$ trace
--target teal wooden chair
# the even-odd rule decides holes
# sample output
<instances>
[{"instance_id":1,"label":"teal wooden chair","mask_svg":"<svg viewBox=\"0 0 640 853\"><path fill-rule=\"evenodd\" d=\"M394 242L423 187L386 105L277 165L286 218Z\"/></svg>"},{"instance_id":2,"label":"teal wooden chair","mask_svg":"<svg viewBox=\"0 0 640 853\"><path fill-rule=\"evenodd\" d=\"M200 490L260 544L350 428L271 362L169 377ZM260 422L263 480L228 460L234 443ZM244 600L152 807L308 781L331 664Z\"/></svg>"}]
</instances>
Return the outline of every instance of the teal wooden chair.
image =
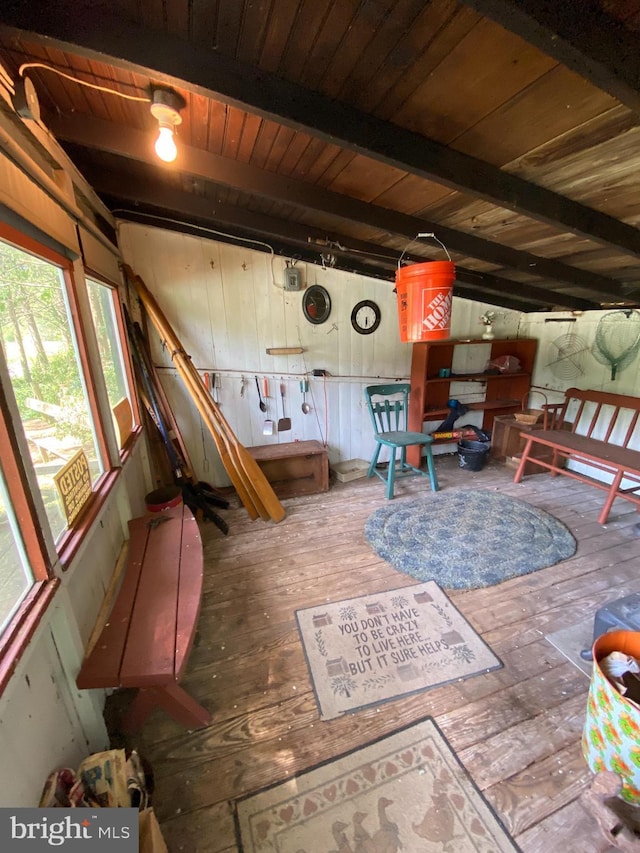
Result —
<instances>
[{"instance_id":1,"label":"teal wooden chair","mask_svg":"<svg viewBox=\"0 0 640 853\"><path fill-rule=\"evenodd\" d=\"M431 449L432 438L427 434L407 431L407 421L410 384L392 383L394 384L366 386L365 396L373 426L377 445L366 476L371 477L375 474L386 483L386 497L391 500L394 496L394 485L397 478L416 475L429 476L432 491L439 490ZM426 451L427 470L409 465L406 460L406 448L415 445L423 446ZM377 469L378 457L383 446L389 448L390 456L387 471ZM397 450L401 453L397 459Z\"/></svg>"}]
</instances>

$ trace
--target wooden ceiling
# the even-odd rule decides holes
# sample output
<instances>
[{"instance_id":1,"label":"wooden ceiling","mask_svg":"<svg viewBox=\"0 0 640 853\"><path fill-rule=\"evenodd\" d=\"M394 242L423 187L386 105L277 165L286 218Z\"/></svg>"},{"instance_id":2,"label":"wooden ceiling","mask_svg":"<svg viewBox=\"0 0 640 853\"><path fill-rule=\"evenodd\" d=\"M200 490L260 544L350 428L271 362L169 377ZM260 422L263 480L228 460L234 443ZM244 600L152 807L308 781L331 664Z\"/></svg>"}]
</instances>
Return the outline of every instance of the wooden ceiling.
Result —
<instances>
[{"instance_id":1,"label":"wooden ceiling","mask_svg":"<svg viewBox=\"0 0 640 853\"><path fill-rule=\"evenodd\" d=\"M640 50L640 0L582 0L563 4L542 0L113 0L109 3L4 0L0 14L0 62L16 80L24 63L42 63L21 70L36 86L43 120L115 216L217 236L213 232L265 241L279 253L392 280L400 253L414 261L444 258L438 243L415 235L432 232L446 245L457 265L456 295L526 311L640 305ZM158 127L147 102L154 86L170 87L184 98L176 162L163 165L152 151ZM129 101L103 88L141 99Z\"/></svg>"}]
</instances>

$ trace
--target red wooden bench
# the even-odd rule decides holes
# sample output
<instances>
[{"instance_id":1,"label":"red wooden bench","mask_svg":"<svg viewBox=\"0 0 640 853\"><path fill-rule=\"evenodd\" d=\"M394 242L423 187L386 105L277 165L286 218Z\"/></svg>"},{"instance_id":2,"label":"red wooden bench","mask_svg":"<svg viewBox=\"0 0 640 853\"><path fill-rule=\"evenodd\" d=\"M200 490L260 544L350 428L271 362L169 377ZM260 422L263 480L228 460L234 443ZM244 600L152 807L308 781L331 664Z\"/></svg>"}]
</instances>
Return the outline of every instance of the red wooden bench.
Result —
<instances>
[{"instance_id":1,"label":"red wooden bench","mask_svg":"<svg viewBox=\"0 0 640 853\"><path fill-rule=\"evenodd\" d=\"M125 729L138 730L153 707L160 706L180 723L193 729L210 723L210 713L197 703L179 684L193 643L200 606L203 577L203 551L198 525L188 507L181 505L156 514L134 519L129 522L130 539L127 563L119 591L108 619L92 649L84 660L76 681L78 688L140 688L123 724Z\"/></svg>"},{"instance_id":2,"label":"red wooden bench","mask_svg":"<svg viewBox=\"0 0 640 853\"><path fill-rule=\"evenodd\" d=\"M636 430L640 411L640 398L605 392L569 388L562 403L543 406L550 417L549 428L530 432L523 430L522 434L526 441L514 479L516 483L521 481L527 462L548 469L553 476L561 474L591 485L606 492L606 500L598 519L599 524L606 523L614 500L619 497L640 505L640 495L634 493L640 489L640 450L633 449L629 444L640 446L640 431ZM566 467L567 462L578 463L603 473L607 482ZM535 445L547 446L552 452L551 459L537 459L531 454ZM571 425L567 416L572 419Z\"/></svg>"}]
</instances>

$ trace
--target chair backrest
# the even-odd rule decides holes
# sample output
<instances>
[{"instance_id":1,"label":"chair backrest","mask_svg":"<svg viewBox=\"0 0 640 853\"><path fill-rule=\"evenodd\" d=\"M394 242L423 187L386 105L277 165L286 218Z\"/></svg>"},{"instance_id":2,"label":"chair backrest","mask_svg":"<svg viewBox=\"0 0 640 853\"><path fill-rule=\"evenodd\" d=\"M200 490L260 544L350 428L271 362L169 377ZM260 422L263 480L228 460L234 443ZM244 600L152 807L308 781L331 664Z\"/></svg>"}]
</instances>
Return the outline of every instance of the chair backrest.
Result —
<instances>
[{"instance_id":1,"label":"chair backrest","mask_svg":"<svg viewBox=\"0 0 640 853\"><path fill-rule=\"evenodd\" d=\"M390 384L366 386L365 395L375 434L393 431L406 431L407 426L408 401L410 389L410 383L394 383Z\"/></svg>"}]
</instances>

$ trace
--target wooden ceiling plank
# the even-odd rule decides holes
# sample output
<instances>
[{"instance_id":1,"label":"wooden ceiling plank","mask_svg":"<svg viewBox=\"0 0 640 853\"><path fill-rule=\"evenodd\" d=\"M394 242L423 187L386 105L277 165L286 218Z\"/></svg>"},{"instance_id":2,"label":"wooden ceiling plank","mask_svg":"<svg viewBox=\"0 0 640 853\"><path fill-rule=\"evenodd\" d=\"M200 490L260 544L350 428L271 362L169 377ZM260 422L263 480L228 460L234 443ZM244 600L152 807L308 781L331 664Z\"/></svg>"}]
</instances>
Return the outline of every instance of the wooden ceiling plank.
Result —
<instances>
[{"instance_id":1,"label":"wooden ceiling plank","mask_svg":"<svg viewBox=\"0 0 640 853\"><path fill-rule=\"evenodd\" d=\"M527 89L491 113L483 117L472 127L461 134L452 144L455 149L501 167L532 150L561 137L576 126L594 119L616 106L616 101L604 92L596 90L576 74L561 66L557 66L539 78ZM504 128L508 128L510 132L504 134Z\"/></svg>"},{"instance_id":2,"label":"wooden ceiling plank","mask_svg":"<svg viewBox=\"0 0 640 853\"><path fill-rule=\"evenodd\" d=\"M288 175L295 175L299 166L300 162L305 155L313 139L308 134L299 132L295 134L288 147L286 152L286 156L281 160L276 170L279 174Z\"/></svg>"},{"instance_id":3,"label":"wooden ceiling plank","mask_svg":"<svg viewBox=\"0 0 640 853\"><path fill-rule=\"evenodd\" d=\"M132 26L121 28L105 10L75 2L71 13L67 0L49 3L35 21L20 3L7 5L3 12L2 32L10 35L37 27L39 34L36 38L52 39L75 51L102 59L107 52L114 63L129 70L154 69L151 76L160 76L171 85L207 92L225 101L298 129L304 129L332 142L401 169L487 199L508 209L517 210L558 228L582 234L595 241L613 245L640 256L640 242L638 230L591 209L419 135L360 112L316 93L311 94L296 84L279 79L261 69L245 66L213 52L204 51L178 39Z\"/></svg>"},{"instance_id":4,"label":"wooden ceiling plank","mask_svg":"<svg viewBox=\"0 0 640 853\"><path fill-rule=\"evenodd\" d=\"M491 18L509 31L516 33L580 75L636 112L640 113L640 54L636 35L627 30L593 2L587 0L577 3L542 0L461 0L481 14Z\"/></svg>"},{"instance_id":5,"label":"wooden ceiling plank","mask_svg":"<svg viewBox=\"0 0 640 853\"><path fill-rule=\"evenodd\" d=\"M557 63L515 35L506 32L490 20L480 21L448 54L393 117L395 123L445 144L449 145L528 88L551 70ZM494 158L484 158L491 162L495 162Z\"/></svg>"},{"instance_id":6,"label":"wooden ceiling plank","mask_svg":"<svg viewBox=\"0 0 640 853\"><path fill-rule=\"evenodd\" d=\"M246 57L245 61L257 64L263 47L269 19L272 12L273 0L253 0L249 7L245 6L245 13L242 18L237 51L238 56Z\"/></svg>"},{"instance_id":7,"label":"wooden ceiling plank","mask_svg":"<svg viewBox=\"0 0 640 853\"><path fill-rule=\"evenodd\" d=\"M332 13L331 4L320 3L315 0L299 0L297 12L278 70L279 75L292 80L300 80L310 60L309 50L313 47L318 34L322 29L327 19Z\"/></svg>"},{"instance_id":8,"label":"wooden ceiling plank","mask_svg":"<svg viewBox=\"0 0 640 853\"><path fill-rule=\"evenodd\" d=\"M394 4L392 13L386 17L382 26L374 27L372 36L365 50L357 57L357 61L347 79L343 81L337 95L342 100L354 103L362 91L368 88L372 80L379 79L381 71L387 68L389 63L394 64L394 58L403 54L405 44L414 26L419 19L425 7L424 0L400 0Z\"/></svg>"},{"instance_id":9,"label":"wooden ceiling plank","mask_svg":"<svg viewBox=\"0 0 640 853\"><path fill-rule=\"evenodd\" d=\"M244 122L245 114L238 110L233 110L228 113L225 127L224 142L223 141L222 155L231 159L235 159L239 150Z\"/></svg>"},{"instance_id":10,"label":"wooden ceiling plank","mask_svg":"<svg viewBox=\"0 0 640 853\"><path fill-rule=\"evenodd\" d=\"M276 73L282 61L282 57L289 39L291 31L296 19L298 4L293 0L286 2L280 2L275 4L269 19L264 44L259 63L260 67L267 72Z\"/></svg>"},{"instance_id":11,"label":"wooden ceiling plank","mask_svg":"<svg viewBox=\"0 0 640 853\"><path fill-rule=\"evenodd\" d=\"M170 0L166 5L166 21L167 31L171 34L183 39L188 39L190 30L190 0Z\"/></svg>"},{"instance_id":12,"label":"wooden ceiling plank","mask_svg":"<svg viewBox=\"0 0 640 853\"><path fill-rule=\"evenodd\" d=\"M296 137L296 133L290 128L280 126L275 136L269 153L269 157L265 165L269 171L279 171L284 159L287 155L291 145Z\"/></svg>"},{"instance_id":13,"label":"wooden ceiling plank","mask_svg":"<svg viewBox=\"0 0 640 853\"><path fill-rule=\"evenodd\" d=\"M262 119L258 116L246 113L242 134L237 156L240 161L246 163L251 162L252 157L259 134L262 123Z\"/></svg>"},{"instance_id":14,"label":"wooden ceiling plank","mask_svg":"<svg viewBox=\"0 0 640 853\"><path fill-rule=\"evenodd\" d=\"M232 108L226 106L218 101L210 101L209 108L208 142L205 148L219 155L221 153L224 141L225 130L227 119L227 115Z\"/></svg>"},{"instance_id":15,"label":"wooden ceiling plank","mask_svg":"<svg viewBox=\"0 0 640 853\"><path fill-rule=\"evenodd\" d=\"M183 146L181 156L181 169L205 180L212 180L238 187L248 192L283 200L291 204L323 211L333 216L370 224L392 233L402 234L411 240L418 232L435 231L451 250L486 259L491 262L535 272L548 277L584 286L606 296L620 296L619 283L605 277L503 246L417 218L364 202L289 178L268 172L196 149ZM56 137L95 149L108 150L128 158L143 162L148 162L147 135L127 128L109 127L107 123L94 121L77 115L71 115L54 121L50 128Z\"/></svg>"},{"instance_id":16,"label":"wooden ceiling plank","mask_svg":"<svg viewBox=\"0 0 640 853\"><path fill-rule=\"evenodd\" d=\"M619 105L577 126L517 158L515 162L507 163L506 168L513 173L529 180L536 170L548 165L553 166L560 161L589 151L603 143L608 143L637 126L637 118L634 113L624 106Z\"/></svg>"},{"instance_id":17,"label":"wooden ceiling plank","mask_svg":"<svg viewBox=\"0 0 640 853\"><path fill-rule=\"evenodd\" d=\"M360 0L335 0L325 17L319 30L309 45L308 61L299 79L300 83L312 89L319 88L321 81L334 60L337 52L341 49L341 42L336 43L336 33L346 32L352 26L360 4Z\"/></svg>"},{"instance_id":18,"label":"wooden ceiling plank","mask_svg":"<svg viewBox=\"0 0 640 853\"><path fill-rule=\"evenodd\" d=\"M218 3L216 0L191 0L190 30L189 38L192 43L201 47L207 50L213 50L216 46L217 9Z\"/></svg>"},{"instance_id":19,"label":"wooden ceiling plank","mask_svg":"<svg viewBox=\"0 0 640 853\"><path fill-rule=\"evenodd\" d=\"M452 50L480 20L480 16L470 9L460 6L456 0L436 0L425 5L423 16L408 35L404 50L397 54L395 76L389 68L382 82L387 85L383 92L376 85L376 79L361 95L357 103L362 111L373 112L381 119L391 120L405 103L449 54Z\"/></svg>"},{"instance_id":20,"label":"wooden ceiling plank","mask_svg":"<svg viewBox=\"0 0 640 853\"><path fill-rule=\"evenodd\" d=\"M242 23L244 3L238 2L220 2L217 6L217 13L216 24L217 22L215 49L223 56L236 57Z\"/></svg>"},{"instance_id":21,"label":"wooden ceiling plank","mask_svg":"<svg viewBox=\"0 0 640 853\"><path fill-rule=\"evenodd\" d=\"M155 30L164 30L165 26L165 16L164 3L160 0L137 0L137 4L140 11L141 19L141 23Z\"/></svg>"},{"instance_id":22,"label":"wooden ceiling plank","mask_svg":"<svg viewBox=\"0 0 640 853\"><path fill-rule=\"evenodd\" d=\"M201 95L193 93L190 97L190 106L189 111L192 115L188 125L188 137L189 143L195 147L206 149L208 146L208 131L210 124L210 108L211 101L207 98ZM185 137L185 130L181 125L178 129L178 136L180 140Z\"/></svg>"}]
</instances>

